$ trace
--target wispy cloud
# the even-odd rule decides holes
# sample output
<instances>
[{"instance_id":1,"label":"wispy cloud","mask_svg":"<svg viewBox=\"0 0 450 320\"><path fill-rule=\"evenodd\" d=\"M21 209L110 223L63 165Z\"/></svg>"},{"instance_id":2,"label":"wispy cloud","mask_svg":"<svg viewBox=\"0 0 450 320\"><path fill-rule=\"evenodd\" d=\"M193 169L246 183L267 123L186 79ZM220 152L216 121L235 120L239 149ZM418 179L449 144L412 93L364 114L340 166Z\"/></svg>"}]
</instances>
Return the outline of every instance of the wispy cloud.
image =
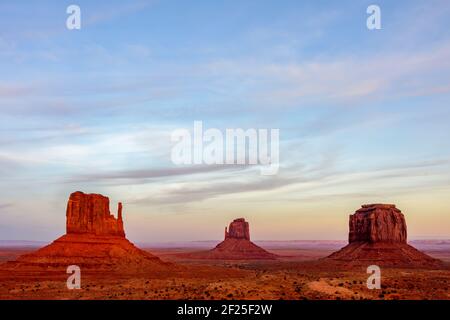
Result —
<instances>
[{"instance_id":1,"label":"wispy cloud","mask_svg":"<svg viewBox=\"0 0 450 320\"><path fill-rule=\"evenodd\" d=\"M14 158L4 154L0 153L0 173L3 175L10 175L12 174L21 167L21 162Z\"/></svg>"},{"instance_id":2,"label":"wispy cloud","mask_svg":"<svg viewBox=\"0 0 450 320\"><path fill-rule=\"evenodd\" d=\"M13 206L13 203L0 203L0 210L2 210Z\"/></svg>"},{"instance_id":3,"label":"wispy cloud","mask_svg":"<svg viewBox=\"0 0 450 320\"><path fill-rule=\"evenodd\" d=\"M87 12L86 21L86 25L90 25L97 24L109 21L137 12L144 10L156 2L153 0L132 0L134 1L129 1L125 4L122 2L118 2L114 4L108 3L105 6L101 6L96 9L94 13Z\"/></svg>"},{"instance_id":4,"label":"wispy cloud","mask_svg":"<svg viewBox=\"0 0 450 320\"><path fill-rule=\"evenodd\" d=\"M212 182L206 183L184 183L166 187L164 193L162 193L134 200L129 201L129 203L146 204L157 204L172 205L194 203L205 200L235 194L241 194L249 192L271 191L297 182L297 179L293 178L274 177L272 178L262 178L256 181L243 182L239 181Z\"/></svg>"},{"instance_id":5,"label":"wispy cloud","mask_svg":"<svg viewBox=\"0 0 450 320\"><path fill-rule=\"evenodd\" d=\"M298 63L291 62L285 63L267 63L248 60L226 60L211 62L204 70L217 77L227 77L231 79L241 79L240 82L250 83L252 89L246 98L254 100L260 103L269 101L276 106L298 104L302 102L331 100L345 102L349 102L353 99L359 100L369 98L402 97L414 95L429 95L449 92L450 84L450 77L443 75L443 70L450 71L450 63L447 59L450 55L450 43L444 43L436 47L430 47L420 51L400 53L388 53L372 56L352 56L340 57L323 60L314 60Z\"/></svg>"},{"instance_id":6,"label":"wispy cloud","mask_svg":"<svg viewBox=\"0 0 450 320\"><path fill-rule=\"evenodd\" d=\"M101 183L111 183L123 185L124 184L149 183L153 180L159 178L164 178L185 176L223 171L231 171L244 170L245 166L234 166L212 165L208 166L204 165L196 165L198 166L178 167L172 167L153 169L126 170L88 174L80 174L67 180L68 183L92 182Z\"/></svg>"}]
</instances>

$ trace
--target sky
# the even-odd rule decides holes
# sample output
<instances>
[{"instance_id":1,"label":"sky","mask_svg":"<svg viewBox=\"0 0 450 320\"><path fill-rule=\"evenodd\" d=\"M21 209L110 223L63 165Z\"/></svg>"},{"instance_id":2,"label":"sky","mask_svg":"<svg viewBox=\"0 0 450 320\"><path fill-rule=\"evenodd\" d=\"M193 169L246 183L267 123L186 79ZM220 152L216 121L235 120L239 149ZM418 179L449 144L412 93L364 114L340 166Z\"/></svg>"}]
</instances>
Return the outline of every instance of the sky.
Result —
<instances>
[{"instance_id":1,"label":"sky","mask_svg":"<svg viewBox=\"0 0 450 320\"><path fill-rule=\"evenodd\" d=\"M39 0L22 1L0 0L0 240L52 240L65 233L65 212L68 196L75 191L104 194L110 198L112 210L116 210L118 200L124 203L125 230L130 241L161 242L222 239L224 227L234 218L245 217L250 223L251 238L257 240L346 239L348 234L348 216L365 203L394 203L405 214L410 239L450 239L450 3L446 1L255 1L170 1L51 1ZM205 128L280 129L280 168L277 175L263 176L255 166L211 165L176 165L171 160L171 133L180 127L192 130L194 121L202 121ZM68 30L66 9L71 3L81 7L81 30ZM381 30L368 30L366 8L375 3L381 8Z\"/></svg>"}]
</instances>

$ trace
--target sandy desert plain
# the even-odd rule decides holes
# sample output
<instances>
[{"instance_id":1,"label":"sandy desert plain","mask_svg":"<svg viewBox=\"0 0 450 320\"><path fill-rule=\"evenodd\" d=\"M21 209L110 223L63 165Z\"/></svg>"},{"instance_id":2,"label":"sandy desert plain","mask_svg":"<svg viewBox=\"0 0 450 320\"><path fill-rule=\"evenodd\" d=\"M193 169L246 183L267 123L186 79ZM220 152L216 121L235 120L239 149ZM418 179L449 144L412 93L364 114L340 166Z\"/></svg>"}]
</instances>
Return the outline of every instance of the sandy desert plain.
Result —
<instances>
[{"instance_id":1,"label":"sandy desert plain","mask_svg":"<svg viewBox=\"0 0 450 320\"><path fill-rule=\"evenodd\" d=\"M126 236L122 203L118 203L117 217L111 214L109 197L98 194L88 194L78 191L71 194L67 203L66 218L66 233L49 244L36 242L10 241L0 241L0 299L186 299L190 300L247 299L290 299L347 299L351 300L378 299L450 299L450 240L407 241L407 229L405 215L394 204L373 204L363 205L349 216L349 241L252 241L250 223L244 218L236 218L225 228L223 241L204 241L160 243L131 243ZM380 287L369 289L368 278L372 276L367 269L371 265L380 266ZM80 270L80 287L69 289L72 274L67 274L68 266L77 266Z\"/></svg>"},{"instance_id":2,"label":"sandy desert plain","mask_svg":"<svg viewBox=\"0 0 450 320\"><path fill-rule=\"evenodd\" d=\"M215 246L219 241L209 241L178 243L138 244L138 246L168 262L175 263L179 267L175 270L150 274L120 274L113 272L82 272L82 285L80 290L68 290L66 286L67 275L64 270L54 271L0 271L0 299L197 299L206 300L229 299L357 299L450 299L450 240L425 240L410 242L413 246L435 258L442 260L444 265L437 269L424 269L382 268L382 284L380 290L369 290L366 285L368 275L365 268L359 267L340 270L319 260L346 245L346 241L254 241L272 253L279 255L278 260L230 260L226 261L194 259L185 256L186 253L207 250ZM20 255L33 251L42 246L41 243L4 242L0 242L0 263L16 259Z\"/></svg>"}]
</instances>

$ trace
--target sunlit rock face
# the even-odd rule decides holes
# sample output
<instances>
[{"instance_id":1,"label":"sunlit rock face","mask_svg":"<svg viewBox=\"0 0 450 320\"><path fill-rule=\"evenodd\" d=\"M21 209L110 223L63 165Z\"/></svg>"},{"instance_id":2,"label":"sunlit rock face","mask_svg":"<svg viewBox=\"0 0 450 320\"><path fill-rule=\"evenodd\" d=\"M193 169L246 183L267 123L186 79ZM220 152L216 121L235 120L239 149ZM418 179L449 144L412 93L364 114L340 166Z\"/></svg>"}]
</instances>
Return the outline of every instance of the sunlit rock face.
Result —
<instances>
[{"instance_id":1,"label":"sunlit rock face","mask_svg":"<svg viewBox=\"0 0 450 320\"><path fill-rule=\"evenodd\" d=\"M71 194L68 201L66 213L66 234L84 234L105 235L125 237L122 216L122 204L119 202L118 209L118 216L116 219L110 212L109 203L109 198L99 194L88 194L78 191Z\"/></svg>"},{"instance_id":2,"label":"sunlit rock face","mask_svg":"<svg viewBox=\"0 0 450 320\"><path fill-rule=\"evenodd\" d=\"M229 230L225 229L225 239L233 238L236 239L243 239L250 240L249 223L244 220L246 219L242 218L240 218L233 220L230 224L228 229Z\"/></svg>"},{"instance_id":3,"label":"sunlit rock face","mask_svg":"<svg viewBox=\"0 0 450 320\"><path fill-rule=\"evenodd\" d=\"M392 204L370 204L368 205L364 205L353 214L350 215L349 228L349 243L358 242L368 242L372 243L379 242L395 242L406 243L407 237L407 230L404 216L396 206Z\"/></svg>"}]
</instances>

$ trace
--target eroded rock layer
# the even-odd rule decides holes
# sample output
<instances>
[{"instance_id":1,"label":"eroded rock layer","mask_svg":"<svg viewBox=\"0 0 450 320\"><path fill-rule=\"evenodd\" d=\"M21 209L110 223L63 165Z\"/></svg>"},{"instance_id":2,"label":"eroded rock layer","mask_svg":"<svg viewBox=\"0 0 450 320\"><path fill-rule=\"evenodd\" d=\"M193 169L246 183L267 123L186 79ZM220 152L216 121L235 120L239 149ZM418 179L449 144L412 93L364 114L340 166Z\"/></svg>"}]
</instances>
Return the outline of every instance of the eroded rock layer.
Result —
<instances>
[{"instance_id":1,"label":"eroded rock layer","mask_svg":"<svg viewBox=\"0 0 450 320\"><path fill-rule=\"evenodd\" d=\"M401 211L391 204L374 204L370 205L364 205L352 215L350 215L349 228L349 243L362 241L374 243L377 242L395 242L406 243L407 235L407 230L404 216Z\"/></svg>"},{"instance_id":2,"label":"eroded rock layer","mask_svg":"<svg viewBox=\"0 0 450 320\"><path fill-rule=\"evenodd\" d=\"M243 239L250 240L249 223L244 220L246 219L242 218L238 218L231 222L229 226L229 229L225 228L225 239L233 238L236 239Z\"/></svg>"},{"instance_id":3,"label":"eroded rock layer","mask_svg":"<svg viewBox=\"0 0 450 320\"><path fill-rule=\"evenodd\" d=\"M85 194L79 191L71 194L68 201L66 213L66 234L88 234L125 237L122 216L122 204L118 203L118 216L116 219L110 212L109 203L109 198L99 194Z\"/></svg>"}]
</instances>

